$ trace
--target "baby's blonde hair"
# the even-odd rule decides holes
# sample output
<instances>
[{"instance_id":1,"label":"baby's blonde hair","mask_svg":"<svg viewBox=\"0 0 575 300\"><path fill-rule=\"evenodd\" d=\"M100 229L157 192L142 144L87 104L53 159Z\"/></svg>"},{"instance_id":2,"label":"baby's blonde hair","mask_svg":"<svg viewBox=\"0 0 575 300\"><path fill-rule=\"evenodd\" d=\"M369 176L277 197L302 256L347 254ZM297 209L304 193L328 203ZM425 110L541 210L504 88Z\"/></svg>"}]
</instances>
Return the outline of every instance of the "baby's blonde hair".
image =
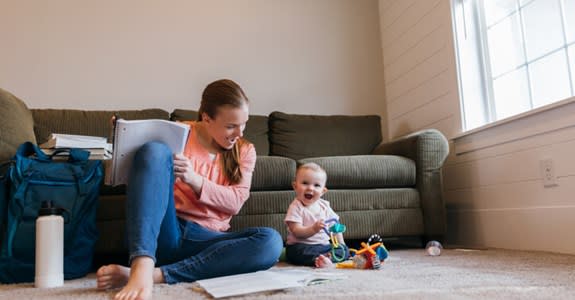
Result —
<instances>
[{"instance_id":1,"label":"baby's blonde hair","mask_svg":"<svg viewBox=\"0 0 575 300\"><path fill-rule=\"evenodd\" d=\"M306 169L311 170L315 172L319 172L323 174L327 181L327 174L325 170L319 165L316 163L312 162L308 162L308 163L301 164L297 167L296 172L296 176L299 171Z\"/></svg>"}]
</instances>

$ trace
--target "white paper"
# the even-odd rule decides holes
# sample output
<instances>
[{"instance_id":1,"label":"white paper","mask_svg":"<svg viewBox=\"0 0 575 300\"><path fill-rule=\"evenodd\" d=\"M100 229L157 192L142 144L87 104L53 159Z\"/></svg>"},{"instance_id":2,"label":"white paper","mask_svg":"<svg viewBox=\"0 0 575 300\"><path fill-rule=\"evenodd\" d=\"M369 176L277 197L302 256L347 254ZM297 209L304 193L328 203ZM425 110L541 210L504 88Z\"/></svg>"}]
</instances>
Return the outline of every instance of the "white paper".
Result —
<instances>
[{"instance_id":1,"label":"white paper","mask_svg":"<svg viewBox=\"0 0 575 300\"><path fill-rule=\"evenodd\" d=\"M220 298L247 294L268 291L307 286L333 280L344 279L348 277L341 273L316 271L300 268L296 269L282 268L277 268L264 271L219 277L210 279L198 280L197 283L215 298Z\"/></svg>"},{"instance_id":2,"label":"white paper","mask_svg":"<svg viewBox=\"0 0 575 300\"><path fill-rule=\"evenodd\" d=\"M183 153L190 127L186 124L170 121L158 119L131 120L117 119L114 134L113 156L111 162L111 166L107 166L106 179L106 184L111 185L118 185L127 183L130 170L135 152L143 145L148 142L157 141L164 143L171 149L173 153Z\"/></svg>"},{"instance_id":3,"label":"white paper","mask_svg":"<svg viewBox=\"0 0 575 300\"><path fill-rule=\"evenodd\" d=\"M40 145L40 148L97 148L111 150L111 144L107 143L107 138L103 137L94 136L78 135L66 134L52 133L49 138L46 142Z\"/></svg>"}]
</instances>

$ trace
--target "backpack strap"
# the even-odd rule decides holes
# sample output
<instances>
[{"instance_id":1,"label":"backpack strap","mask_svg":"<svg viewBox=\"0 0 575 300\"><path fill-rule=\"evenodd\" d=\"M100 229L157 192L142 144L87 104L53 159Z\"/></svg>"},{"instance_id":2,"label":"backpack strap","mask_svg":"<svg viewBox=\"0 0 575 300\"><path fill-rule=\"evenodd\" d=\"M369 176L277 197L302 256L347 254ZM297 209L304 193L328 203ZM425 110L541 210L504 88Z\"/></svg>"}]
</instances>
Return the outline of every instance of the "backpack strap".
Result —
<instances>
[{"instance_id":1,"label":"backpack strap","mask_svg":"<svg viewBox=\"0 0 575 300\"><path fill-rule=\"evenodd\" d=\"M49 161L52 159L42 151L37 145L33 143L28 141L20 145L17 150L15 157L15 159L18 157L28 157L34 155L35 155L37 160L44 161Z\"/></svg>"},{"instance_id":2,"label":"backpack strap","mask_svg":"<svg viewBox=\"0 0 575 300\"><path fill-rule=\"evenodd\" d=\"M70 154L69 159L68 161L72 162L76 162L87 161L90 155L90 152L79 148L73 148L71 149L70 150Z\"/></svg>"},{"instance_id":3,"label":"backpack strap","mask_svg":"<svg viewBox=\"0 0 575 300\"><path fill-rule=\"evenodd\" d=\"M58 155L62 153L68 153L68 162L82 162L88 160L90 155L90 151L84 150L80 148L57 148L50 156L49 154L49 159L53 159L56 155Z\"/></svg>"},{"instance_id":4,"label":"backpack strap","mask_svg":"<svg viewBox=\"0 0 575 300\"><path fill-rule=\"evenodd\" d=\"M24 157L35 156L37 160L43 161L47 162L52 160L55 155L62 153L69 152L69 162L79 162L88 160L90 152L79 148L65 148L57 149L52 155L48 155L43 152L38 145L31 142L25 142L18 147L17 151L16 156Z\"/></svg>"}]
</instances>

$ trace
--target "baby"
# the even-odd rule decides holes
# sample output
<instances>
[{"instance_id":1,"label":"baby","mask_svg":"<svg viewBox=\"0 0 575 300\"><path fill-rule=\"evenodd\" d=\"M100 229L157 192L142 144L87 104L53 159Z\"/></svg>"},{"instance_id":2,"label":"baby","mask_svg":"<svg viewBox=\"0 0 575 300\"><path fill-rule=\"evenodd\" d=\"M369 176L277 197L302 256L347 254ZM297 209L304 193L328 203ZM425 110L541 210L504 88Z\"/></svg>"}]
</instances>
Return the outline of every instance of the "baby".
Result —
<instances>
[{"instance_id":1,"label":"baby","mask_svg":"<svg viewBox=\"0 0 575 300\"><path fill-rule=\"evenodd\" d=\"M292 183L296 196L289 207L284 220L286 222L288 229L286 252L286 257L289 262L296 265L314 266L320 268L334 267L330 252L332 249L330 242L330 237L327 231L326 220L339 220L339 216L330 208L329 202L321 198L328 190L325 186L327 178L326 172L318 165L314 163L306 163L301 165L297 168L295 181ZM342 233L336 233L335 237L338 243L346 248Z\"/></svg>"}]
</instances>

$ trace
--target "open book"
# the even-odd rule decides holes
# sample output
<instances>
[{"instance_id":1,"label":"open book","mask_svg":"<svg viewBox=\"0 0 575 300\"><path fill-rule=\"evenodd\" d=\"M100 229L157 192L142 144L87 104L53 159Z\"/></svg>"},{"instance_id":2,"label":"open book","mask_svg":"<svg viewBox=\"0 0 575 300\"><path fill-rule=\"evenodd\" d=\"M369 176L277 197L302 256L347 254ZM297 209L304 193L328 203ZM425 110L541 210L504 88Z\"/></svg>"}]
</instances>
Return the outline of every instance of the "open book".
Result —
<instances>
[{"instance_id":1,"label":"open book","mask_svg":"<svg viewBox=\"0 0 575 300\"><path fill-rule=\"evenodd\" d=\"M216 298L228 297L266 291L270 291L297 287L301 287L323 283L328 281L344 279L348 277L344 273L320 271L307 268L285 268L273 268L268 270L242 274L226 276L196 281L204 290Z\"/></svg>"},{"instance_id":2,"label":"open book","mask_svg":"<svg viewBox=\"0 0 575 300\"><path fill-rule=\"evenodd\" d=\"M170 147L173 153L183 153L190 128L187 124L158 119L130 120L119 119L115 121L114 135L113 156L106 169L105 183L109 185L118 185L127 183L135 152L143 145L148 142L155 141L163 142Z\"/></svg>"}]
</instances>

